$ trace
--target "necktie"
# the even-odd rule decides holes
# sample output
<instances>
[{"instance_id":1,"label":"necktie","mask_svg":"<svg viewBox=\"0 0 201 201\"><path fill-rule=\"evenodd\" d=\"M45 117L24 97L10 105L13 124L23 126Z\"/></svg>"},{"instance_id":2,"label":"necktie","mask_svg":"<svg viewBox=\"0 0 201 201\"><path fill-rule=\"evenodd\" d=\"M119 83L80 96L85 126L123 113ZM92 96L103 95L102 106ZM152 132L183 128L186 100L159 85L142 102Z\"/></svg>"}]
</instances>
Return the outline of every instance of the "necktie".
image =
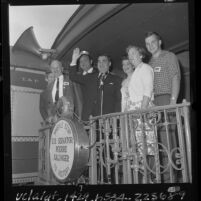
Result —
<instances>
[{"instance_id":1,"label":"necktie","mask_svg":"<svg viewBox=\"0 0 201 201\"><path fill-rule=\"evenodd\" d=\"M56 103L59 99L59 78L57 78L56 91L55 97L55 101Z\"/></svg>"},{"instance_id":2,"label":"necktie","mask_svg":"<svg viewBox=\"0 0 201 201\"><path fill-rule=\"evenodd\" d=\"M99 78L100 79L99 88L102 88L104 84L103 80L104 82L104 74L101 74Z\"/></svg>"}]
</instances>

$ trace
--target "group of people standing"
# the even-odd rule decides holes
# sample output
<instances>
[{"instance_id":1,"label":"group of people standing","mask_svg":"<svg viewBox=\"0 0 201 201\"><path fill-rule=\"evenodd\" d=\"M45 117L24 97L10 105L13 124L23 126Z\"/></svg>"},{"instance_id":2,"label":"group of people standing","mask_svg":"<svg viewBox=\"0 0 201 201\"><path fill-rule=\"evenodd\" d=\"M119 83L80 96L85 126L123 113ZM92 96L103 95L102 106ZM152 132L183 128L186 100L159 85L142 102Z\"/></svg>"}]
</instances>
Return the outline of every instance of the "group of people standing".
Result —
<instances>
[{"instance_id":1,"label":"group of people standing","mask_svg":"<svg viewBox=\"0 0 201 201\"><path fill-rule=\"evenodd\" d=\"M93 61L88 51L82 51L78 48L73 49L72 58L67 74L63 72L63 68L61 62L53 60L50 65L50 72L47 76L48 84L47 89L41 94L40 103L40 111L43 118L48 123L56 121L58 107L57 100L59 98L65 97L65 101L70 104L63 104L68 112L75 113L85 122L89 121L90 116L97 116L117 112L123 112L140 109L146 109L154 105L157 106L172 104L176 104L179 93L180 85L180 72L179 63L175 54L171 52L162 49L162 40L159 34L155 32L148 32L145 36L145 45L147 50L151 55L149 62L145 62L146 52L144 48L133 45L129 45L126 49L126 55L122 59L122 68L127 77L123 80L118 76L111 73L111 68L112 64L111 59L108 55L104 54L98 56L97 63L97 68L93 65ZM148 132L150 139L154 140L153 134L152 132ZM167 139L161 139L162 143L167 144ZM155 154L150 152L150 155ZM139 142L141 137L139 135Z\"/></svg>"},{"instance_id":2,"label":"group of people standing","mask_svg":"<svg viewBox=\"0 0 201 201\"><path fill-rule=\"evenodd\" d=\"M116 112L123 112L138 109L145 109L153 105L161 105L176 104L179 92L180 84L180 73L179 64L176 55L168 51L162 49L162 41L160 36L154 32L148 32L145 37L145 45L149 53L151 53L151 58L148 64L144 62L146 54L145 50L143 48L132 45L128 46L126 50L127 54L126 56L122 58L122 67L127 77L122 82L121 78L115 75L110 72L111 64L111 60L109 56L104 54L99 56L97 60L97 68L92 67L93 62L88 52L84 51L80 52L79 48L74 48L72 59L69 70L69 76L71 80L82 85L83 103L84 106L82 114L82 119L86 121L88 120L90 115L94 116ZM82 73L78 73L75 69L80 68L82 69Z\"/></svg>"},{"instance_id":3,"label":"group of people standing","mask_svg":"<svg viewBox=\"0 0 201 201\"><path fill-rule=\"evenodd\" d=\"M92 64L93 62L88 52L84 51L80 52L79 48L75 48L73 52L72 61L70 65L69 72L69 78L73 81L81 84L81 88L83 93L83 105L82 118L84 121L88 121L90 116L97 116L109 113L120 112L121 104L121 92L120 94L121 81L120 77L114 75L110 72L111 64L111 60L109 56L105 54L99 56L97 62L97 68L93 67ZM77 68L81 68L82 72L77 74L76 70Z\"/></svg>"},{"instance_id":4,"label":"group of people standing","mask_svg":"<svg viewBox=\"0 0 201 201\"><path fill-rule=\"evenodd\" d=\"M145 37L145 44L148 51L151 55L151 59L150 59L148 64L144 63L144 59L146 54L144 48L134 46L130 46L127 48L128 58L124 58L122 62L124 71L127 75L127 78L123 81L122 86L122 111L132 110L138 108L145 109L153 104L157 106L161 105L176 104L179 93L180 83L180 70L178 61L176 55L168 51L162 49L162 42L161 38L157 33L153 32L148 32Z\"/></svg>"},{"instance_id":5,"label":"group of people standing","mask_svg":"<svg viewBox=\"0 0 201 201\"><path fill-rule=\"evenodd\" d=\"M99 55L97 61L97 68L93 66L93 61L88 51L82 51L78 48L74 48L72 56L72 60L68 69L68 74L63 73L63 68L61 62L53 60L50 65L50 72L47 77L48 81L47 94L43 96L40 106L42 116L49 121L51 117L45 114L46 112L43 108L47 106L47 105L43 99L47 99L47 95L51 94L50 100L48 100L49 105L54 105L55 99L57 78L60 77L61 84L63 81L63 76L68 81L63 83L66 84L63 88L71 88L70 92L76 94L77 97L70 96L68 91L68 98L73 97L71 101L73 106L83 121L88 121L90 116L97 116L110 113L121 112L138 109L145 109L154 105L161 105L176 104L179 92L180 84L180 73L179 64L176 55L168 51L162 49L162 41L160 36L155 32L148 32L145 37L145 45L148 52L151 53L151 58L147 64L144 61L146 53L145 49L133 45L129 45L126 50L127 55L122 58L122 66L124 73L128 76L123 81L120 77L111 73L111 58L105 54ZM60 97L64 95L61 85L60 87ZM81 68L81 72L76 70Z\"/></svg>"}]
</instances>

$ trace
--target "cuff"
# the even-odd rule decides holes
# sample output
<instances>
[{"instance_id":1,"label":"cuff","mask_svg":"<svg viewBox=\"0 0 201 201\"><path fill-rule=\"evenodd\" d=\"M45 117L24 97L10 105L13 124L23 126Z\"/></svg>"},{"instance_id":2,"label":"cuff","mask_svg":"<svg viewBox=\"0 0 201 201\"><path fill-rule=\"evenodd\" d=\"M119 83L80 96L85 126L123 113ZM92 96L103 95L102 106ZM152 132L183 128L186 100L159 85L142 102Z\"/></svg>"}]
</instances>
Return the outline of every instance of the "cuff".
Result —
<instances>
[{"instance_id":1,"label":"cuff","mask_svg":"<svg viewBox=\"0 0 201 201\"><path fill-rule=\"evenodd\" d=\"M72 62L71 61L70 66L76 66L76 63Z\"/></svg>"}]
</instances>

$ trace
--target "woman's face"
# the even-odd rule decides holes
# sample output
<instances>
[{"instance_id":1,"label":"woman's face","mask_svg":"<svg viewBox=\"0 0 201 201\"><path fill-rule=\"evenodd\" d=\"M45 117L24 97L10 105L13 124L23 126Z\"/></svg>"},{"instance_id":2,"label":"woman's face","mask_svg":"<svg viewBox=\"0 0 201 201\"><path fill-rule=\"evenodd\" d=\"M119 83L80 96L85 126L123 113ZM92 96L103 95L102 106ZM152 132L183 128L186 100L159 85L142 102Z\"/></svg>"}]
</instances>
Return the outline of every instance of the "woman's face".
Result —
<instances>
[{"instance_id":1,"label":"woman's face","mask_svg":"<svg viewBox=\"0 0 201 201\"><path fill-rule=\"evenodd\" d=\"M138 64L141 63L142 59L142 56L136 48L130 48L128 52L128 56L129 60L135 68L136 67L137 67Z\"/></svg>"},{"instance_id":2,"label":"woman's face","mask_svg":"<svg viewBox=\"0 0 201 201\"><path fill-rule=\"evenodd\" d=\"M132 65L128 59L126 59L122 61L122 66L124 73L126 73L128 75L132 73L133 71L134 70Z\"/></svg>"}]
</instances>

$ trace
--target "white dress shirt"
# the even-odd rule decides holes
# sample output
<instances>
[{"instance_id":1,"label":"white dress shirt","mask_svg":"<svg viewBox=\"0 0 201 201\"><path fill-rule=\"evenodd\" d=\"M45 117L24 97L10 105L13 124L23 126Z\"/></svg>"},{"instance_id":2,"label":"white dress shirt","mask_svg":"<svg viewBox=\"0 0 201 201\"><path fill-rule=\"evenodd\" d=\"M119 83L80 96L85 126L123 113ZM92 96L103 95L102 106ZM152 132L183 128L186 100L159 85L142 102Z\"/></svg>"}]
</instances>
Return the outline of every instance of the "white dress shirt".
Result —
<instances>
[{"instance_id":1,"label":"white dress shirt","mask_svg":"<svg viewBox=\"0 0 201 201\"><path fill-rule=\"evenodd\" d=\"M88 71L84 71L83 74L84 75L89 74L87 73L92 73L93 69L92 66Z\"/></svg>"},{"instance_id":2,"label":"white dress shirt","mask_svg":"<svg viewBox=\"0 0 201 201\"><path fill-rule=\"evenodd\" d=\"M59 78L59 98L63 96L63 82L64 78L63 75L60 75ZM57 88L56 90L57 82L58 78L56 79L55 79L53 88L52 93L53 104L55 102L55 98L56 92Z\"/></svg>"}]
</instances>

